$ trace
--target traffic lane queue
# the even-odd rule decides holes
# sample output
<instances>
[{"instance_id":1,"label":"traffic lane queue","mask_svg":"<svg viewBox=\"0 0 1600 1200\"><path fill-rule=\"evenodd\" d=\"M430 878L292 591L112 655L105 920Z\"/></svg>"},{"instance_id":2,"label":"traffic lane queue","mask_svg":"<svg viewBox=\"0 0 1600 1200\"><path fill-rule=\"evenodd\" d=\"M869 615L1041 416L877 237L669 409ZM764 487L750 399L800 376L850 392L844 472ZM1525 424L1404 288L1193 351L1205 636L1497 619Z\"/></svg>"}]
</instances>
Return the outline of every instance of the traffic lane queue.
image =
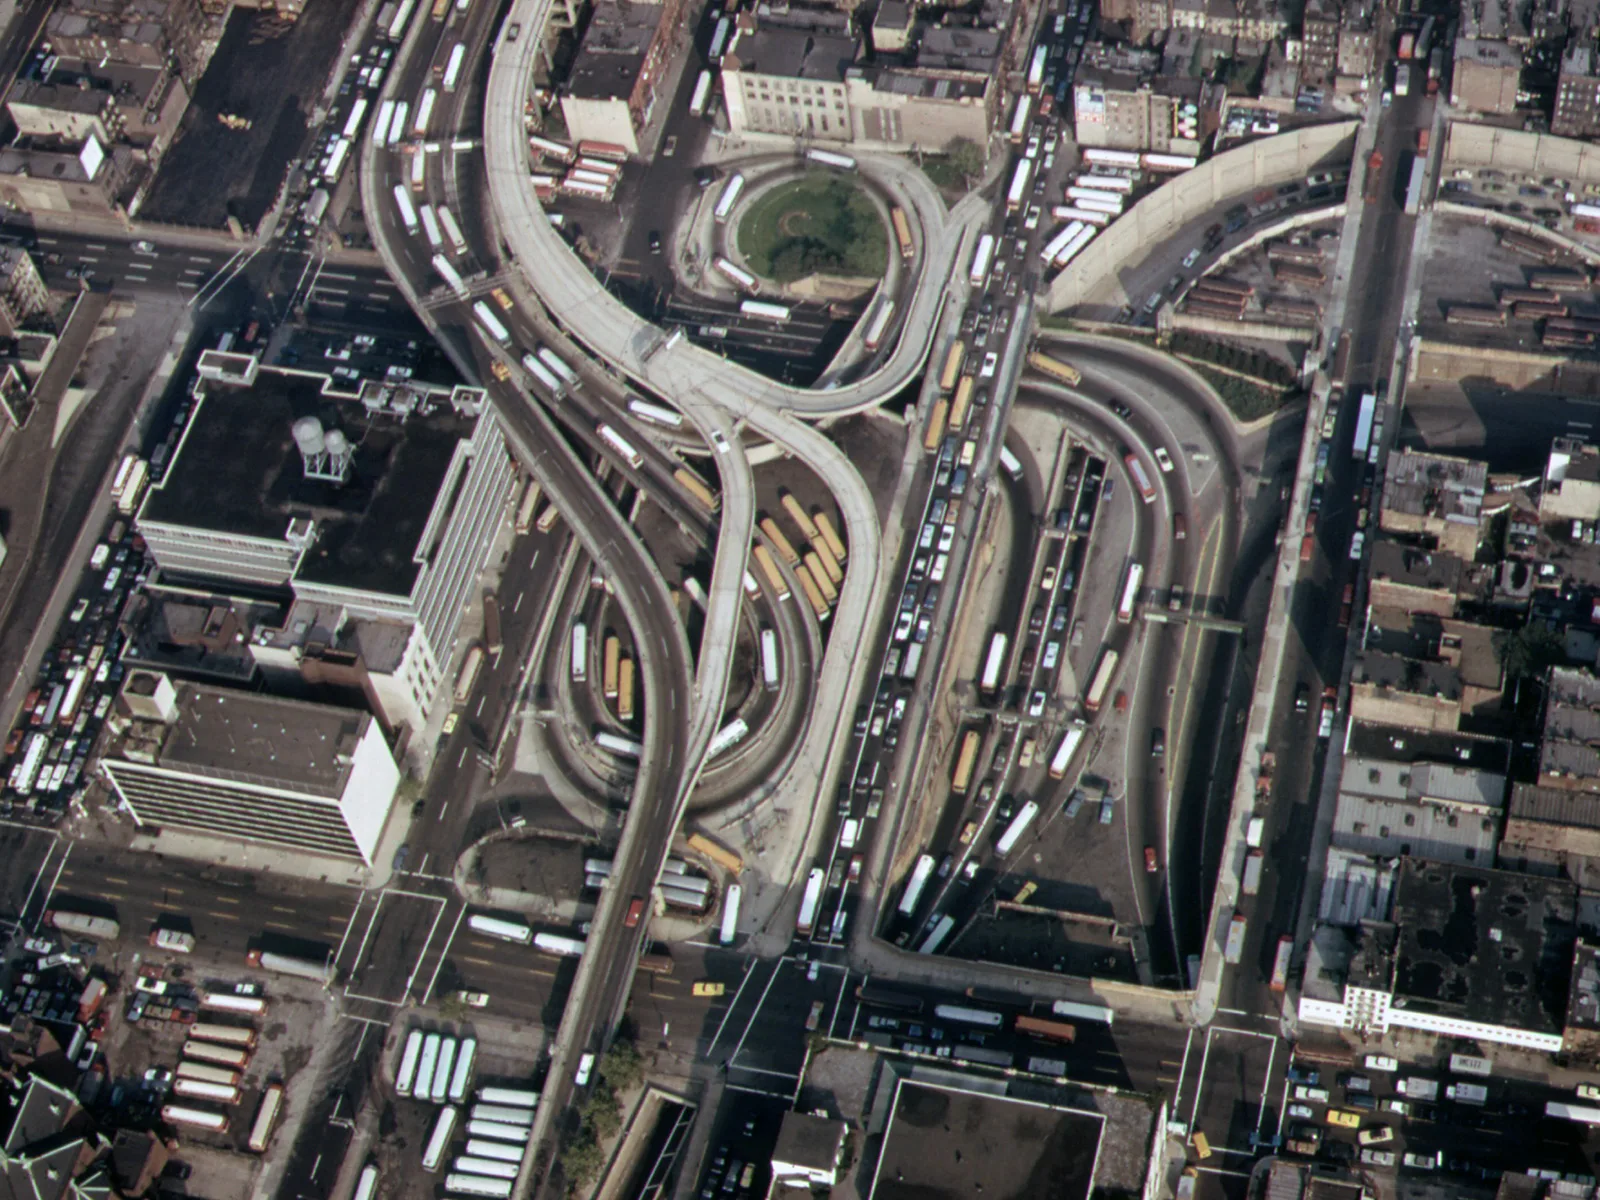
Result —
<instances>
[{"instance_id":1,"label":"traffic lane queue","mask_svg":"<svg viewBox=\"0 0 1600 1200\"><path fill-rule=\"evenodd\" d=\"M35 678L5 745L4 774L0 776L0 814L53 824L88 785L87 764L125 670L119 658L125 639L117 624L131 593L143 583L152 567L142 540L132 532L128 521L119 517L111 522L107 539L97 544Z\"/></svg>"}]
</instances>

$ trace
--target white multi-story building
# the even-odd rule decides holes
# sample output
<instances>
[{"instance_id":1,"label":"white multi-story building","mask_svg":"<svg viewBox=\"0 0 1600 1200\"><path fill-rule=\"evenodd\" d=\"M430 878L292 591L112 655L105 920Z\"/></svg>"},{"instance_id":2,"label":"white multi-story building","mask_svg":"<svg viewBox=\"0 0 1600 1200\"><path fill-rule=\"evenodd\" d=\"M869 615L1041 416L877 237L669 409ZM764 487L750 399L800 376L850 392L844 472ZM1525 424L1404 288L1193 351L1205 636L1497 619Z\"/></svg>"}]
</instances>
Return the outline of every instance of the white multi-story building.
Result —
<instances>
[{"instance_id":1,"label":"white multi-story building","mask_svg":"<svg viewBox=\"0 0 1600 1200\"><path fill-rule=\"evenodd\" d=\"M264 367L247 356L207 353L201 361L193 411L160 480L151 488L136 523L168 582L225 580L287 591L294 601L287 628L252 630L252 648L263 667L291 667L331 645L376 653L367 674L382 679L380 711L388 725L420 727L441 695L460 631L511 496L516 471L498 418L480 389L369 382L356 393L340 393L329 376Z\"/></svg>"},{"instance_id":2,"label":"white multi-story building","mask_svg":"<svg viewBox=\"0 0 1600 1200\"><path fill-rule=\"evenodd\" d=\"M399 772L377 721L363 712L202 685L174 682L158 672L134 671L128 677L121 697L127 726L102 761L103 772L138 826L180 830L206 838L257 844L284 850L371 864L399 783Z\"/></svg>"}]
</instances>

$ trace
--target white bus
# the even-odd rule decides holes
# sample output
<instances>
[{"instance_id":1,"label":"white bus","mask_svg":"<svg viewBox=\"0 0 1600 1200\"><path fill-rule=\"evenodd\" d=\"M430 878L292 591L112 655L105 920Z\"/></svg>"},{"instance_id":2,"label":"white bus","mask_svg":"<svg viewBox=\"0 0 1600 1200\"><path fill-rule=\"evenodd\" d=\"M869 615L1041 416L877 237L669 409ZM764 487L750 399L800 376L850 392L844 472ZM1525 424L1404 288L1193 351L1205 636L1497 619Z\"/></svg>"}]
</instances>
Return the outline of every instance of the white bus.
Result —
<instances>
[{"instance_id":1,"label":"white bus","mask_svg":"<svg viewBox=\"0 0 1600 1200\"><path fill-rule=\"evenodd\" d=\"M473 913L468 918L467 925L472 932L497 939L527 945L533 940L533 931L525 924ZM419 1091L425 1074L431 1080L431 1062L426 1073L419 1065L417 1081ZM423 1054L425 1063L428 1057L428 1048L425 1041ZM437 1045L433 1051L437 1056Z\"/></svg>"},{"instance_id":2,"label":"white bus","mask_svg":"<svg viewBox=\"0 0 1600 1200\"><path fill-rule=\"evenodd\" d=\"M268 1148L273 1127L282 1108L284 1089L281 1084L274 1083L265 1090L249 1135L248 1145L250 1150L257 1153L263 1153Z\"/></svg>"},{"instance_id":3,"label":"white bus","mask_svg":"<svg viewBox=\"0 0 1600 1200\"><path fill-rule=\"evenodd\" d=\"M1009 139L1012 144L1021 144L1025 138L1031 117L1033 100L1032 96L1025 93L1020 95L1015 107L1009 133Z\"/></svg>"},{"instance_id":4,"label":"white bus","mask_svg":"<svg viewBox=\"0 0 1600 1200\"><path fill-rule=\"evenodd\" d=\"M857 167L857 162L853 157L819 148L811 148L806 150L804 156L809 162L844 171L853 172Z\"/></svg>"},{"instance_id":5,"label":"white bus","mask_svg":"<svg viewBox=\"0 0 1600 1200\"><path fill-rule=\"evenodd\" d=\"M1087 734L1087 726L1080 722L1072 722L1066 730L1049 765L1049 776L1054 779L1062 779Z\"/></svg>"},{"instance_id":6,"label":"white bus","mask_svg":"<svg viewBox=\"0 0 1600 1200\"><path fill-rule=\"evenodd\" d=\"M796 930L801 937L811 937L820 904L824 880L824 872L819 868L813 868L808 875L797 917Z\"/></svg>"},{"instance_id":7,"label":"white bus","mask_svg":"<svg viewBox=\"0 0 1600 1200\"><path fill-rule=\"evenodd\" d=\"M1132 621L1138 596L1142 585L1143 573L1142 563L1134 562L1129 564L1117 610L1117 621L1126 625Z\"/></svg>"},{"instance_id":8,"label":"white bus","mask_svg":"<svg viewBox=\"0 0 1600 1200\"><path fill-rule=\"evenodd\" d=\"M586 679L587 649L588 644L586 624L580 622L573 625L571 633L571 677L574 683L583 683Z\"/></svg>"},{"instance_id":9,"label":"white bus","mask_svg":"<svg viewBox=\"0 0 1600 1200\"><path fill-rule=\"evenodd\" d=\"M537 1107L539 1099L539 1092L528 1089L521 1089L492 1086L479 1089L477 1096L478 1101L489 1104L506 1105L531 1109Z\"/></svg>"},{"instance_id":10,"label":"white bus","mask_svg":"<svg viewBox=\"0 0 1600 1200\"><path fill-rule=\"evenodd\" d=\"M468 249L455 218L447 207L441 205L437 210L438 219L442 230L451 249L456 255L464 255Z\"/></svg>"},{"instance_id":11,"label":"white bus","mask_svg":"<svg viewBox=\"0 0 1600 1200\"><path fill-rule=\"evenodd\" d=\"M1007 212L1016 212L1021 209L1026 200L1031 179L1033 166L1032 160L1022 158L1017 162L1007 194Z\"/></svg>"},{"instance_id":12,"label":"white bus","mask_svg":"<svg viewBox=\"0 0 1600 1200\"><path fill-rule=\"evenodd\" d=\"M447 1105L440 1110L435 1120L422 1160L423 1169L430 1172L436 1171L442 1162L451 1140L458 1117L458 1111L455 1107Z\"/></svg>"},{"instance_id":13,"label":"white bus","mask_svg":"<svg viewBox=\"0 0 1600 1200\"><path fill-rule=\"evenodd\" d=\"M413 1084L424 1039L424 1033L420 1030L413 1030L407 1037L396 1077L395 1090L400 1097L408 1097L412 1094Z\"/></svg>"},{"instance_id":14,"label":"white bus","mask_svg":"<svg viewBox=\"0 0 1600 1200\"><path fill-rule=\"evenodd\" d=\"M981 287L987 279L993 256L996 241L992 234L984 233L980 239L974 252L969 271L969 283L975 288Z\"/></svg>"},{"instance_id":15,"label":"white bus","mask_svg":"<svg viewBox=\"0 0 1600 1200\"><path fill-rule=\"evenodd\" d=\"M440 1049L427 1098L434 1103L442 1103L446 1100L449 1090L449 1083L453 1069L457 1047L457 1040L450 1036L442 1036ZM420 1099L421 1088L420 1083L416 1090Z\"/></svg>"},{"instance_id":16,"label":"white bus","mask_svg":"<svg viewBox=\"0 0 1600 1200\"><path fill-rule=\"evenodd\" d=\"M1125 169L1137 169L1141 164L1141 155L1135 152L1095 148L1091 147L1083 149L1081 157L1085 163L1096 164Z\"/></svg>"},{"instance_id":17,"label":"white bus","mask_svg":"<svg viewBox=\"0 0 1600 1200\"><path fill-rule=\"evenodd\" d=\"M530 352L523 355L521 360L524 368L556 398L560 398L564 393L564 389L561 383L539 359L536 355Z\"/></svg>"},{"instance_id":18,"label":"white bus","mask_svg":"<svg viewBox=\"0 0 1600 1200\"><path fill-rule=\"evenodd\" d=\"M707 754L707 761L726 752L742 742L749 732L749 726L743 718L736 718L715 734L708 745Z\"/></svg>"},{"instance_id":19,"label":"white bus","mask_svg":"<svg viewBox=\"0 0 1600 1200\"><path fill-rule=\"evenodd\" d=\"M993 1029L999 1029L1005 1021L1001 1013L958 1005L940 1004L934 1007L934 1016L941 1020Z\"/></svg>"},{"instance_id":20,"label":"white bus","mask_svg":"<svg viewBox=\"0 0 1600 1200\"><path fill-rule=\"evenodd\" d=\"M469 298L470 292L458 271L440 254L434 254L431 259L431 264L436 272L445 282L458 298L464 300Z\"/></svg>"},{"instance_id":21,"label":"white bus","mask_svg":"<svg viewBox=\"0 0 1600 1200\"><path fill-rule=\"evenodd\" d=\"M640 742L603 731L596 734L596 744L602 749L626 758L637 760L642 757L643 746Z\"/></svg>"},{"instance_id":22,"label":"white bus","mask_svg":"<svg viewBox=\"0 0 1600 1200\"><path fill-rule=\"evenodd\" d=\"M518 1144L527 1142L531 1130L527 1127L489 1120L469 1119L466 1128L469 1137L492 1139L497 1141Z\"/></svg>"},{"instance_id":23,"label":"white bus","mask_svg":"<svg viewBox=\"0 0 1600 1200\"><path fill-rule=\"evenodd\" d=\"M370 134L371 143L374 148L384 148L388 143L388 132L395 106L394 101L383 101L380 106L378 114Z\"/></svg>"},{"instance_id":24,"label":"white bus","mask_svg":"<svg viewBox=\"0 0 1600 1200\"><path fill-rule=\"evenodd\" d=\"M723 910L719 933L719 941L723 946L731 945L736 934L740 905L742 898L742 886L734 884L729 886L725 894Z\"/></svg>"},{"instance_id":25,"label":"white bus","mask_svg":"<svg viewBox=\"0 0 1600 1200\"><path fill-rule=\"evenodd\" d=\"M726 223L736 202L745 185L744 175L736 172L729 179L722 191L713 212L714 220L718 223Z\"/></svg>"},{"instance_id":26,"label":"white bus","mask_svg":"<svg viewBox=\"0 0 1600 1200\"><path fill-rule=\"evenodd\" d=\"M443 240L438 223L431 206L425 203L418 206L418 214L421 220L425 236L432 250L437 251L442 248Z\"/></svg>"},{"instance_id":27,"label":"white bus","mask_svg":"<svg viewBox=\"0 0 1600 1200\"><path fill-rule=\"evenodd\" d=\"M647 421L673 428L680 428L684 422L682 416L673 410L635 398L629 401L628 407L630 412Z\"/></svg>"},{"instance_id":28,"label":"white bus","mask_svg":"<svg viewBox=\"0 0 1600 1200\"><path fill-rule=\"evenodd\" d=\"M406 25L413 11L415 0L402 0L387 30L390 40L398 41L403 38Z\"/></svg>"},{"instance_id":29,"label":"white bus","mask_svg":"<svg viewBox=\"0 0 1600 1200\"><path fill-rule=\"evenodd\" d=\"M582 383L577 373L549 347L541 346L537 352L537 356L544 365L569 388L576 388Z\"/></svg>"},{"instance_id":30,"label":"white bus","mask_svg":"<svg viewBox=\"0 0 1600 1200\"><path fill-rule=\"evenodd\" d=\"M1098 202L1113 205L1120 211L1127 201L1121 193L1111 190L1074 185L1070 185L1065 190L1065 195L1072 200L1082 202Z\"/></svg>"},{"instance_id":31,"label":"white bus","mask_svg":"<svg viewBox=\"0 0 1600 1200\"><path fill-rule=\"evenodd\" d=\"M789 320L792 314L791 309L786 306L747 299L741 302L740 310L743 315L761 318L778 322L785 322Z\"/></svg>"},{"instance_id":32,"label":"white bus","mask_svg":"<svg viewBox=\"0 0 1600 1200\"><path fill-rule=\"evenodd\" d=\"M1026 88L1029 93L1037 94L1041 91L1049 47L1042 43L1035 48L1031 58L1026 81Z\"/></svg>"},{"instance_id":33,"label":"white bus","mask_svg":"<svg viewBox=\"0 0 1600 1200\"><path fill-rule=\"evenodd\" d=\"M1038 814L1039 806L1035 801L1029 800L1015 815L996 845L996 856L1003 859L1011 852Z\"/></svg>"},{"instance_id":34,"label":"white bus","mask_svg":"<svg viewBox=\"0 0 1600 1200\"><path fill-rule=\"evenodd\" d=\"M342 135L344 139L353 140L357 135L368 108L369 103L366 97L362 96L357 98L353 104L343 129Z\"/></svg>"},{"instance_id":35,"label":"white bus","mask_svg":"<svg viewBox=\"0 0 1600 1200\"><path fill-rule=\"evenodd\" d=\"M462 1039L458 1051L454 1070L451 1076L448 1088L448 1101L453 1104L460 1103L465 1099L476 1057L477 1039L469 1036Z\"/></svg>"},{"instance_id":36,"label":"white bus","mask_svg":"<svg viewBox=\"0 0 1600 1200\"><path fill-rule=\"evenodd\" d=\"M1111 1007L1061 1000L1052 1003L1052 1011L1055 1015L1091 1021L1111 1026L1114 1022L1114 1013Z\"/></svg>"},{"instance_id":37,"label":"white bus","mask_svg":"<svg viewBox=\"0 0 1600 1200\"><path fill-rule=\"evenodd\" d=\"M763 685L769 691L778 689L779 684L778 648L775 632L770 628L763 628L760 633L761 664Z\"/></svg>"},{"instance_id":38,"label":"white bus","mask_svg":"<svg viewBox=\"0 0 1600 1200\"><path fill-rule=\"evenodd\" d=\"M397 101L394 108L392 120L385 134L384 146L393 148L403 138L409 112L409 103L405 101Z\"/></svg>"},{"instance_id":39,"label":"white bus","mask_svg":"<svg viewBox=\"0 0 1600 1200\"><path fill-rule=\"evenodd\" d=\"M464 59L465 51L465 45L458 43L452 50L444 74L442 84L443 90L448 93L452 92L456 89Z\"/></svg>"},{"instance_id":40,"label":"white bus","mask_svg":"<svg viewBox=\"0 0 1600 1200\"><path fill-rule=\"evenodd\" d=\"M917 954L932 954L937 951L954 927L954 918L948 913L939 918L917 949Z\"/></svg>"},{"instance_id":41,"label":"white bus","mask_svg":"<svg viewBox=\"0 0 1600 1200\"><path fill-rule=\"evenodd\" d=\"M713 261L713 267L738 287L753 295L760 295L760 283L754 275L721 256L716 256Z\"/></svg>"},{"instance_id":42,"label":"white bus","mask_svg":"<svg viewBox=\"0 0 1600 1200\"><path fill-rule=\"evenodd\" d=\"M909 917L913 916L926 886L934 871L935 861L932 855L924 853L917 858L898 906L898 911L902 916Z\"/></svg>"},{"instance_id":43,"label":"white bus","mask_svg":"<svg viewBox=\"0 0 1600 1200\"><path fill-rule=\"evenodd\" d=\"M895 301L886 297L881 297L873 317L866 331L864 339L864 349L870 353L877 351L882 343L896 308Z\"/></svg>"},{"instance_id":44,"label":"white bus","mask_svg":"<svg viewBox=\"0 0 1600 1200\"><path fill-rule=\"evenodd\" d=\"M991 696L998 691L1001 683L1001 673L1005 667L1008 638L1004 632L997 632L992 636L980 680L980 691Z\"/></svg>"},{"instance_id":45,"label":"white bus","mask_svg":"<svg viewBox=\"0 0 1600 1200\"><path fill-rule=\"evenodd\" d=\"M426 1101L431 1093L432 1078L437 1062L441 1035L435 1032L425 1033L422 1051L419 1057L416 1076L413 1088L413 1094L417 1099Z\"/></svg>"},{"instance_id":46,"label":"white bus","mask_svg":"<svg viewBox=\"0 0 1600 1200\"><path fill-rule=\"evenodd\" d=\"M411 128L414 136L420 138L426 135L437 94L433 88L429 87L424 90L419 100Z\"/></svg>"},{"instance_id":47,"label":"white bus","mask_svg":"<svg viewBox=\"0 0 1600 1200\"><path fill-rule=\"evenodd\" d=\"M596 427L598 435L609 447L622 457L636 470L642 467L644 462L643 455L608 424L602 423Z\"/></svg>"},{"instance_id":48,"label":"white bus","mask_svg":"<svg viewBox=\"0 0 1600 1200\"><path fill-rule=\"evenodd\" d=\"M1086 227L1082 221L1074 221L1063 228L1048 241L1040 253L1040 257L1047 267L1053 265L1058 256L1062 254L1075 237Z\"/></svg>"},{"instance_id":49,"label":"white bus","mask_svg":"<svg viewBox=\"0 0 1600 1200\"><path fill-rule=\"evenodd\" d=\"M732 28L732 21L730 17L725 16L720 18L714 30L712 41L710 45L708 58L714 62L719 61L727 47L730 33Z\"/></svg>"},{"instance_id":50,"label":"white bus","mask_svg":"<svg viewBox=\"0 0 1600 1200\"><path fill-rule=\"evenodd\" d=\"M403 224L408 234L414 236L418 230L418 219L408 191L404 185L396 184L393 190L396 205Z\"/></svg>"},{"instance_id":51,"label":"white bus","mask_svg":"<svg viewBox=\"0 0 1600 1200\"><path fill-rule=\"evenodd\" d=\"M420 143L413 146L410 160L409 185L414 192L423 192L426 182L426 154L423 147Z\"/></svg>"},{"instance_id":52,"label":"white bus","mask_svg":"<svg viewBox=\"0 0 1600 1200\"><path fill-rule=\"evenodd\" d=\"M511 1196L515 1181L470 1174L452 1173L446 1175L444 1186L446 1192L476 1197L483 1197L492 1200L506 1200Z\"/></svg>"},{"instance_id":53,"label":"white bus","mask_svg":"<svg viewBox=\"0 0 1600 1200\"><path fill-rule=\"evenodd\" d=\"M713 80L712 72L708 69L703 69L697 80L689 105L689 111L692 117L699 118L704 116L710 97Z\"/></svg>"},{"instance_id":54,"label":"white bus","mask_svg":"<svg viewBox=\"0 0 1600 1200\"><path fill-rule=\"evenodd\" d=\"M369 1163L362 1168L352 1200L375 1200L379 1178L378 1168L375 1164Z\"/></svg>"},{"instance_id":55,"label":"white bus","mask_svg":"<svg viewBox=\"0 0 1600 1200\"><path fill-rule=\"evenodd\" d=\"M480 300L474 303L473 311L483 331L499 344L506 345L510 343L510 336L508 331L498 318L491 311L486 303Z\"/></svg>"}]
</instances>

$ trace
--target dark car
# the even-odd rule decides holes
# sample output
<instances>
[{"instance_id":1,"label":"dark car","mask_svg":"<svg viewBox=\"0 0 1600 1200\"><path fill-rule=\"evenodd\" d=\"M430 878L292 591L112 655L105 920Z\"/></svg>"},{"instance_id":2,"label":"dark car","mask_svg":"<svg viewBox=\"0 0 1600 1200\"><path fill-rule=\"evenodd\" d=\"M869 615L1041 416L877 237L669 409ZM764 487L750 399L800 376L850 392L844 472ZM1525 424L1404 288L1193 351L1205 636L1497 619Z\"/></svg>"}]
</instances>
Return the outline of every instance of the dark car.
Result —
<instances>
[{"instance_id":1,"label":"dark car","mask_svg":"<svg viewBox=\"0 0 1600 1200\"><path fill-rule=\"evenodd\" d=\"M1160 727L1152 727L1151 736L1151 753L1153 757L1160 758L1165 756L1165 745L1164 730Z\"/></svg>"},{"instance_id":2,"label":"dark car","mask_svg":"<svg viewBox=\"0 0 1600 1200\"><path fill-rule=\"evenodd\" d=\"M659 231L655 230L651 230L648 234L648 240L649 248L652 254L660 254L662 247L661 237Z\"/></svg>"},{"instance_id":3,"label":"dark car","mask_svg":"<svg viewBox=\"0 0 1600 1200\"><path fill-rule=\"evenodd\" d=\"M1308 684L1301 682L1296 689L1294 703L1296 713L1302 713L1308 712L1310 689Z\"/></svg>"}]
</instances>

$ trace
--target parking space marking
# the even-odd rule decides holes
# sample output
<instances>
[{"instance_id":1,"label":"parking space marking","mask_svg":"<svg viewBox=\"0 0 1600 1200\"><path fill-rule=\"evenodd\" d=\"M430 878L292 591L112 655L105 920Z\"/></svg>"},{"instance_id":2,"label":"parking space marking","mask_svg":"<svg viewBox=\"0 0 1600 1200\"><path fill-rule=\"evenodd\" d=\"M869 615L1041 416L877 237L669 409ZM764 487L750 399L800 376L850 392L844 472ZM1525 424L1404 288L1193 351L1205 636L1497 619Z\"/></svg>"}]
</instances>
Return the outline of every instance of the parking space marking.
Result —
<instances>
[{"instance_id":1,"label":"parking space marking","mask_svg":"<svg viewBox=\"0 0 1600 1200\"><path fill-rule=\"evenodd\" d=\"M715 1033L708 1046L707 1052L708 1056L720 1040L725 1029L726 1025L738 1003L749 980L754 970L757 960L751 958L745 960L745 972L736 991L729 1004Z\"/></svg>"},{"instance_id":2,"label":"parking space marking","mask_svg":"<svg viewBox=\"0 0 1600 1200\"><path fill-rule=\"evenodd\" d=\"M466 909L463 905L458 912L454 923L440 950L437 964L422 997L422 1003L426 1004L432 994L442 967L466 914ZM433 932L430 928L430 941ZM408 980L407 991L411 985ZM419 955L419 966L421 960Z\"/></svg>"},{"instance_id":3,"label":"parking space marking","mask_svg":"<svg viewBox=\"0 0 1600 1200\"><path fill-rule=\"evenodd\" d=\"M58 863L56 873L49 886L45 891L41 906L41 918L44 911L48 910L52 897L64 870L72 849L72 844L68 843ZM30 900L33 893L30 888ZM41 877L43 868L41 867Z\"/></svg>"},{"instance_id":4,"label":"parking space marking","mask_svg":"<svg viewBox=\"0 0 1600 1200\"><path fill-rule=\"evenodd\" d=\"M740 1053L773 985L787 960L785 959L777 963L762 992L732 1054L729 1058L730 1065L735 1064Z\"/></svg>"}]
</instances>

